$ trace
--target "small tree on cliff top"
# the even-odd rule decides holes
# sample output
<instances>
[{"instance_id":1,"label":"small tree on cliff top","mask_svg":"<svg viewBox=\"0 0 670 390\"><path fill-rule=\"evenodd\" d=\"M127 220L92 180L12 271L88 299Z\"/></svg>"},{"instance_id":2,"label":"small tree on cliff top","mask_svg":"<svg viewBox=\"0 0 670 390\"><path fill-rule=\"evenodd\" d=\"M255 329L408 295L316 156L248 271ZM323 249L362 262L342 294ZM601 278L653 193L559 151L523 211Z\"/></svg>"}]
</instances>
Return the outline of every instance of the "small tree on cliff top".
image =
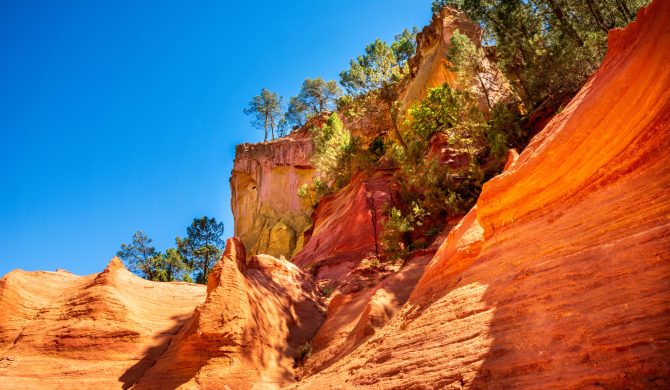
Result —
<instances>
[{"instance_id":1,"label":"small tree on cliff top","mask_svg":"<svg viewBox=\"0 0 670 390\"><path fill-rule=\"evenodd\" d=\"M204 217L194 219L192 223L187 229L187 237L183 239L177 237L176 240L179 251L185 261L196 273L196 282L205 284L209 273L214 265L218 260L221 254L225 244L223 239L224 227L223 223L217 223L215 218Z\"/></svg>"},{"instance_id":2,"label":"small tree on cliff top","mask_svg":"<svg viewBox=\"0 0 670 390\"><path fill-rule=\"evenodd\" d=\"M282 98L275 93L263 88L259 95L255 96L249 103L248 107L243 110L244 113L248 115L253 115L252 125L259 129L264 129L265 133L264 137L264 141L267 141L268 133L268 129L270 129L272 133L272 139L276 138L275 137L274 131L282 114L281 111L281 104Z\"/></svg>"}]
</instances>

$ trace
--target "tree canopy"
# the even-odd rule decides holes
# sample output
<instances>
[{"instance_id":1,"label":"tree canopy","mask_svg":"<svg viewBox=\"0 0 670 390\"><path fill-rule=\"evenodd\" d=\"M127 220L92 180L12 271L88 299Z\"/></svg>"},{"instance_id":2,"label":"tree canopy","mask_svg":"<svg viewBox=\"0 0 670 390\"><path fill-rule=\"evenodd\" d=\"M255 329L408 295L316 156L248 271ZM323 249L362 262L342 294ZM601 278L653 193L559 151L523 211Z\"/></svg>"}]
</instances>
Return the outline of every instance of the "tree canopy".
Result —
<instances>
[{"instance_id":1,"label":"tree canopy","mask_svg":"<svg viewBox=\"0 0 670 390\"><path fill-rule=\"evenodd\" d=\"M243 110L245 114L253 116L252 125L259 129L264 129L265 133L264 137L264 141L267 141L269 128L271 131L272 139L275 139L274 131L282 114L281 103L283 98L263 87L259 95L255 96L248 104L248 107Z\"/></svg>"},{"instance_id":2,"label":"tree canopy","mask_svg":"<svg viewBox=\"0 0 670 390\"><path fill-rule=\"evenodd\" d=\"M407 62L416 50L416 38L417 28L406 30L395 36L395 41L390 45L378 38L365 48L365 53L350 61L349 69L340 73L340 83L348 93L354 96L360 95L389 86L403 78L408 72Z\"/></svg>"},{"instance_id":3,"label":"tree canopy","mask_svg":"<svg viewBox=\"0 0 670 390\"><path fill-rule=\"evenodd\" d=\"M152 241L143 231L137 231L133 236L130 244L121 243L121 249L117 252L117 256L127 263L131 271L149 280L159 280L160 263L158 253L155 248L151 245Z\"/></svg>"},{"instance_id":4,"label":"tree canopy","mask_svg":"<svg viewBox=\"0 0 670 390\"><path fill-rule=\"evenodd\" d=\"M285 115L287 122L296 127L302 127L309 118L326 112L330 112L335 109L337 100L343 93L335 81L325 81L320 77L312 79L309 78L305 79L297 96L291 98Z\"/></svg>"},{"instance_id":5,"label":"tree canopy","mask_svg":"<svg viewBox=\"0 0 670 390\"><path fill-rule=\"evenodd\" d=\"M176 240L179 252L184 259L185 263L191 267L195 273L197 283L207 283L207 278L211 269L218 260L225 245L223 238L224 228L223 223L217 223L216 218L203 217L194 219L192 223L187 229L187 236L183 239L177 237Z\"/></svg>"}]
</instances>

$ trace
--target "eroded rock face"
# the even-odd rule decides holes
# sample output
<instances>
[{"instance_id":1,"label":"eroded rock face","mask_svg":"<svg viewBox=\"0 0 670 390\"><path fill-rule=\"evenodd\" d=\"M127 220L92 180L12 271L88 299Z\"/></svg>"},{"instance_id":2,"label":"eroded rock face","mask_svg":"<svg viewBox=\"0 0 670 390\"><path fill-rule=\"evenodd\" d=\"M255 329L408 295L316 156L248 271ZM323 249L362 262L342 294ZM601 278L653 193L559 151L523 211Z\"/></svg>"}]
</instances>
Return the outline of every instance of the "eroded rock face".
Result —
<instances>
[{"instance_id":1,"label":"eroded rock face","mask_svg":"<svg viewBox=\"0 0 670 390\"><path fill-rule=\"evenodd\" d=\"M190 316L194 308L205 299L205 286L182 283L156 283L139 278L127 271L119 259L113 259L103 273L86 276L76 276L66 271L50 272L35 272L13 271L0 280L0 386L4 389L53 388L126 388L134 384L157 359Z\"/></svg>"},{"instance_id":2,"label":"eroded rock face","mask_svg":"<svg viewBox=\"0 0 670 390\"><path fill-rule=\"evenodd\" d=\"M314 214L314 227L304 248L294 259L295 264L308 270L315 276L316 280L326 280L340 285L350 279L347 275L357 268L360 262L367 257L377 255L381 252L380 244L383 226L387 213L387 209L397 204L398 185L392 169L381 169L368 176L361 174L356 175L347 186L335 193L321 200Z\"/></svg>"},{"instance_id":3,"label":"eroded rock face","mask_svg":"<svg viewBox=\"0 0 670 390\"><path fill-rule=\"evenodd\" d=\"M290 262L265 255L253 256L247 260L243 244L236 237L227 241L225 253L210 275L205 303L198 307L194 314L151 369L143 375L136 388L141 389L172 388L198 388L213 389L228 386L232 389L275 388L295 382L293 368L301 346L311 339L323 320L325 310L318 296L316 286L306 274Z\"/></svg>"},{"instance_id":4,"label":"eroded rock face","mask_svg":"<svg viewBox=\"0 0 670 390\"><path fill-rule=\"evenodd\" d=\"M391 321L351 354L320 373L305 379L299 388L423 388L458 389L525 388L667 388L670 384L670 170L670 136L670 2L657 0L639 13L636 21L623 30L610 32L610 49L602 66L561 114L557 115L505 172L485 185L476 207L456 227L434 257L407 302Z\"/></svg>"},{"instance_id":5,"label":"eroded rock face","mask_svg":"<svg viewBox=\"0 0 670 390\"><path fill-rule=\"evenodd\" d=\"M431 23L420 32L417 37L418 46L416 55L409 61L410 75L407 79L400 97L400 112L404 112L410 108L414 102L424 99L427 95L429 89L441 86L446 83L452 88L469 89L478 97L481 109L485 111L512 93L508 81L502 72L486 57L482 59L482 72L473 76L468 85L460 85L457 75L452 71L447 56L451 47L451 39L456 30L467 36L477 45L481 44L482 31L475 23L471 22L463 12L450 8L446 8L439 14L434 15Z\"/></svg>"},{"instance_id":6,"label":"eroded rock face","mask_svg":"<svg viewBox=\"0 0 670 390\"><path fill-rule=\"evenodd\" d=\"M298 196L298 191L303 184L310 184L314 178L315 170L311 163L314 145L305 130L274 141L256 144L238 144L231 179L231 204L235 225L235 235L241 239L248 251L248 255L267 254L277 257L284 256L289 259L302 248L302 235L311 226L311 204Z\"/></svg>"}]
</instances>

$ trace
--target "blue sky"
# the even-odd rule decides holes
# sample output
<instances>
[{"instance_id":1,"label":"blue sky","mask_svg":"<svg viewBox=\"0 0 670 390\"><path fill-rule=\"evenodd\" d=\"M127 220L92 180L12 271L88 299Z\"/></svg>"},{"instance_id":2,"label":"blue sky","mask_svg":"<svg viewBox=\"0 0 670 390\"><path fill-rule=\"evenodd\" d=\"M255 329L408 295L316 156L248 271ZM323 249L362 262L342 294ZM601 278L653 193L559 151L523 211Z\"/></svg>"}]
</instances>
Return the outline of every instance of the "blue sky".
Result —
<instances>
[{"instance_id":1,"label":"blue sky","mask_svg":"<svg viewBox=\"0 0 670 390\"><path fill-rule=\"evenodd\" d=\"M262 132L252 129L241 108L264 86L288 98L296 94L304 78L320 76L333 80L365 46L377 37L388 40L405 27L426 25L430 17L430 0L260 1L56 1L0 0L0 276L16 268L31 270L64 268L81 275L98 272L138 228L145 231L161 251L172 245L176 235L183 235L193 218L208 214L226 223L226 236L233 234L229 182L235 144L262 140Z\"/></svg>"}]
</instances>

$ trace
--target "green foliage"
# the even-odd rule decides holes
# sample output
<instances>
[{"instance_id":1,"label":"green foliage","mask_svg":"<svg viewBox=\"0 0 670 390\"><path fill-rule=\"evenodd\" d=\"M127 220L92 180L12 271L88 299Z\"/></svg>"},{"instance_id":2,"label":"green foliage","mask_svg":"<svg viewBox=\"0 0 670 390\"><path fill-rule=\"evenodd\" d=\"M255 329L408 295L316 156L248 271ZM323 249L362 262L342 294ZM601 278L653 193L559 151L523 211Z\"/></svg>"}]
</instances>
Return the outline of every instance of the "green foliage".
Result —
<instances>
[{"instance_id":1,"label":"green foliage","mask_svg":"<svg viewBox=\"0 0 670 390\"><path fill-rule=\"evenodd\" d=\"M408 61L415 53L417 48L416 37L418 33L418 28L414 27L411 29L406 29L401 33L396 35L393 43L392 41L391 47L397 63L403 67L403 73L407 75L408 71L406 67Z\"/></svg>"},{"instance_id":2,"label":"green foliage","mask_svg":"<svg viewBox=\"0 0 670 390\"><path fill-rule=\"evenodd\" d=\"M159 280L160 266L160 257L158 253L151 244L152 240L142 231L137 231L133 236L131 244L121 244L121 250L117 251L117 256L123 260L128 265L130 270L135 273L146 279L155 281Z\"/></svg>"},{"instance_id":3,"label":"green foliage","mask_svg":"<svg viewBox=\"0 0 670 390\"><path fill-rule=\"evenodd\" d=\"M342 94L341 90L335 81L324 81L322 78L318 77L313 79L309 78L305 79L298 95L291 98L289 104L285 117L288 122L295 127L302 127L306 122L311 117L332 111L336 107L336 103Z\"/></svg>"},{"instance_id":4,"label":"green foliage","mask_svg":"<svg viewBox=\"0 0 670 390\"><path fill-rule=\"evenodd\" d=\"M321 292L322 296L327 297L328 297L334 292L335 288L327 285L321 288Z\"/></svg>"},{"instance_id":5,"label":"green foliage","mask_svg":"<svg viewBox=\"0 0 670 390\"><path fill-rule=\"evenodd\" d=\"M432 3L431 9L434 14L438 14L446 7L450 7L458 9L462 7L465 0L434 0Z\"/></svg>"},{"instance_id":6,"label":"green foliage","mask_svg":"<svg viewBox=\"0 0 670 390\"><path fill-rule=\"evenodd\" d=\"M298 364L304 364L305 360L309 358L312 354L313 348L312 344L308 341L298 347L298 355L296 359Z\"/></svg>"},{"instance_id":7,"label":"green foliage","mask_svg":"<svg viewBox=\"0 0 670 390\"><path fill-rule=\"evenodd\" d=\"M416 202L413 202L409 211L405 216L398 208L392 207L389 211L388 217L384 224L384 232L382 238L382 248L386 255L388 260L398 260L404 258L407 254L409 250L406 234L414 230L416 226L421 226L429 213Z\"/></svg>"},{"instance_id":8,"label":"green foliage","mask_svg":"<svg viewBox=\"0 0 670 390\"><path fill-rule=\"evenodd\" d=\"M489 149L489 156L496 160L502 161L506 158L507 150L511 148L523 149L528 139L528 132L524 130L520 124L523 119L518 111L503 104L498 104L493 107L486 134L487 145Z\"/></svg>"},{"instance_id":9,"label":"green foliage","mask_svg":"<svg viewBox=\"0 0 670 390\"><path fill-rule=\"evenodd\" d=\"M222 237L224 231L224 227L223 223L217 223L215 218L204 217L194 219L192 223L187 229L187 234L186 238L182 239L178 237L176 239L178 249L185 262L196 272L196 283L206 284L209 273L214 264L219 260L225 243Z\"/></svg>"},{"instance_id":10,"label":"green foliage","mask_svg":"<svg viewBox=\"0 0 670 390\"><path fill-rule=\"evenodd\" d=\"M184 261L178 250L174 248L168 248L165 253L161 255L162 268L161 271L160 280L168 282L183 280L186 278L191 270L189 266Z\"/></svg>"},{"instance_id":11,"label":"green foliage","mask_svg":"<svg viewBox=\"0 0 670 390\"><path fill-rule=\"evenodd\" d=\"M286 113L284 114L284 118L286 122L295 128L299 128L305 125L307 118L309 110L308 106L303 102L298 99L298 97L290 97L289 104Z\"/></svg>"},{"instance_id":12,"label":"green foliage","mask_svg":"<svg viewBox=\"0 0 670 390\"><path fill-rule=\"evenodd\" d=\"M544 102L578 90L601 62L607 47L607 33L609 29L623 26L633 20L636 8L649 2L645 0L585 0L581 1L559 0L538 0L530 1L512 0L464 0L460 6L472 20L484 27L485 41L495 45L496 57L511 80L518 80L513 85L518 95L523 97L527 106L532 109Z\"/></svg>"},{"instance_id":13,"label":"green foliage","mask_svg":"<svg viewBox=\"0 0 670 390\"><path fill-rule=\"evenodd\" d=\"M361 266L366 269L382 269L382 264L380 260L380 257L374 253L368 253L366 257L361 261Z\"/></svg>"},{"instance_id":14,"label":"green foliage","mask_svg":"<svg viewBox=\"0 0 670 390\"><path fill-rule=\"evenodd\" d=\"M485 81L482 74L485 70L482 65L484 62L485 56L483 50L458 30L455 30L451 39L451 46L447 55L451 65L451 70L457 74L459 83L464 86L469 86L470 80L474 77L477 81L479 89L484 93L489 109L492 107L489 89L490 87Z\"/></svg>"},{"instance_id":15,"label":"green foliage","mask_svg":"<svg viewBox=\"0 0 670 390\"><path fill-rule=\"evenodd\" d=\"M411 233L426 223L430 226L438 226L438 233L442 222L451 214L460 214L473 205L480 192L484 177L483 173L479 167L479 159L485 157L487 153L486 136L489 126L485 116L479 109L476 99L470 92L455 90L446 85L429 90L427 97L410 109L403 136L406 142L406 148L395 145L387 150L387 154L398 164L403 184L402 203L412 205L409 209L404 211L397 208L391 209L384 228L383 247L386 254L392 259L400 259L406 256L410 249L424 247L427 243L413 243L410 239ZM448 147L452 153L467 155L469 159L469 165L458 169L454 169L430 156L430 147L432 142L437 142L441 148Z\"/></svg>"},{"instance_id":16,"label":"green foliage","mask_svg":"<svg viewBox=\"0 0 670 390\"><path fill-rule=\"evenodd\" d=\"M268 135L268 129L270 129L272 133L272 139L276 138L275 137L274 131L281 117L281 104L282 98L275 93L263 88L258 96L256 96L249 102L248 107L243 110L245 114L253 116L252 125L259 129L264 129L265 133L264 137L264 141L267 141Z\"/></svg>"},{"instance_id":17,"label":"green foliage","mask_svg":"<svg viewBox=\"0 0 670 390\"><path fill-rule=\"evenodd\" d=\"M285 137L289 132L289 125L285 115L279 119L277 126L278 132L278 134L277 132L279 138Z\"/></svg>"},{"instance_id":18,"label":"green foliage","mask_svg":"<svg viewBox=\"0 0 670 390\"><path fill-rule=\"evenodd\" d=\"M349 132L344 126L338 115L335 113L330 116L325 125L320 128L314 128L312 132L315 148L313 163L319 172L324 181L330 187L339 188L346 183L350 176L349 164L350 158L353 153L354 146Z\"/></svg>"},{"instance_id":19,"label":"green foliage","mask_svg":"<svg viewBox=\"0 0 670 390\"><path fill-rule=\"evenodd\" d=\"M145 233L139 231L134 234L131 244L121 244L121 250L116 253L122 260L128 264L131 271L149 280L168 282L179 280L185 276L190 270L189 266L185 264L182 258L176 249L172 248L168 249L165 254L156 251L154 247L150 245L152 241Z\"/></svg>"},{"instance_id":20,"label":"green foliage","mask_svg":"<svg viewBox=\"0 0 670 390\"><path fill-rule=\"evenodd\" d=\"M350 95L355 96L363 95L376 90L387 89L403 78L408 72L407 62L416 50L416 34L418 30L415 28L411 30L405 30L400 34L396 35L395 40L391 45L381 40L377 39L366 47L364 54L351 61L349 69L340 73L340 83Z\"/></svg>"},{"instance_id":21,"label":"green foliage","mask_svg":"<svg viewBox=\"0 0 670 390\"><path fill-rule=\"evenodd\" d=\"M315 207L318 203L324 196L330 192L330 188L320 177L316 177L310 185L304 183L298 190L298 196L303 199L307 199L311 207Z\"/></svg>"},{"instance_id":22,"label":"green foliage","mask_svg":"<svg viewBox=\"0 0 670 390\"><path fill-rule=\"evenodd\" d=\"M428 143L433 136L439 133L445 134L449 144L456 148L464 148L473 155L480 144L485 125L484 116L478 107L477 102L473 95L467 91L458 91L445 85L429 90L428 95L423 101L414 105L409 111L409 119L406 124L409 130L405 136L408 147L409 162L420 165L427 151Z\"/></svg>"}]
</instances>

